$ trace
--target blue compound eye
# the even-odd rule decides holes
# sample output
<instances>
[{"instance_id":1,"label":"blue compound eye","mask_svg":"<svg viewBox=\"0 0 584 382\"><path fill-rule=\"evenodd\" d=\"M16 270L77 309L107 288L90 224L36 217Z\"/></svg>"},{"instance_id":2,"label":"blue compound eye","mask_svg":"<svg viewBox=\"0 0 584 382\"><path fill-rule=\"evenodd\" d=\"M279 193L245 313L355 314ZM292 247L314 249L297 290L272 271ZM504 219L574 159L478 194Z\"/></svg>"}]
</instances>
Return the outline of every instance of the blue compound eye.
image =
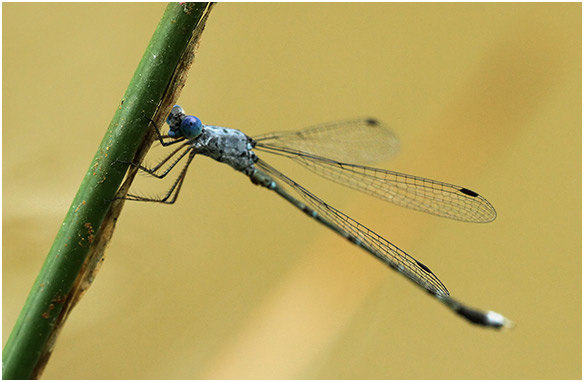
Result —
<instances>
[{"instance_id":1,"label":"blue compound eye","mask_svg":"<svg viewBox=\"0 0 584 382\"><path fill-rule=\"evenodd\" d=\"M181 123L180 130L184 136L188 139L196 138L198 136L202 133L202 123L198 117L192 116L186 116Z\"/></svg>"}]
</instances>

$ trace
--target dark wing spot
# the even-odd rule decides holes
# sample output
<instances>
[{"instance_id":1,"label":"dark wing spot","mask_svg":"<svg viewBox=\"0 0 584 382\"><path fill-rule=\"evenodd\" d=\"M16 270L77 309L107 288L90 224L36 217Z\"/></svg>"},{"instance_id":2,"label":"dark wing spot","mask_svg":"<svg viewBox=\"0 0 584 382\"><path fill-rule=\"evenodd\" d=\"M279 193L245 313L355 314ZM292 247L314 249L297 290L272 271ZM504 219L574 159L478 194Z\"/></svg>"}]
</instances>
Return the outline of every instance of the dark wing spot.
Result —
<instances>
[{"instance_id":1,"label":"dark wing spot","mask_svg":"<svg viewBox=\"0 0 584 382\"><path fill-rule=\"evenodd\" d=\"M422 263L418 261L416 261L417 265L419 266L425 271L430 274L434 274L433 273L427 266Z\"/></svg>"},{"instance_id":2,"label":"dark wing spot","mask_svg":"<svg viewBox=\"0 0 584 382\"><path fill-rule=\"evenodd\" d=\"M375 119L371 118L365 120L366 124L371 126L375 126L379 125L379 121Z\"/></svg>"},{"instance_id":3,"label":"dark wing spot","mask_svg":"<svg viewBox=\"0 0 584 382\"><path fill-rule=\"evenodd\" d=\"M459 190L459 191L464 194L473 197L477 197L478 195L477 193L471 190L464 188L463 188Z\"/></svg>"}]
</instances>

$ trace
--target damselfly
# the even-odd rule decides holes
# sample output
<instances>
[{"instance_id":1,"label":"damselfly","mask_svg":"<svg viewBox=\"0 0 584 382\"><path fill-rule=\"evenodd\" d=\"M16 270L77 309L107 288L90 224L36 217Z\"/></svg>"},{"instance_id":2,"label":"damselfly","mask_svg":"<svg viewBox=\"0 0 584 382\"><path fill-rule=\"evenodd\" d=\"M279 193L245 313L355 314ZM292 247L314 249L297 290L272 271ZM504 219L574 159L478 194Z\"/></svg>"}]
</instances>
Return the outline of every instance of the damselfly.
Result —
<instances>
[{"instance_id":1,"label":"damselfly","mask_svg":"<svg viewBox=\"0 0 584 382\"><path fill-rule=\"evenodd\" d=\"M484 312L469 307L452 298L446 287L428 267L368 228L328 204L257 156L255 151L279 155L292 159L320 176L401 206L453 219L470 222L490 222L496 218L495 209L487 200L475 192L463 187L405 174L350 163L367 163L385 157L397 148L397 139L380 121L370 118L363 118L321 125L294 132L283 132L267 134L252 138L237 130L218 126L205 125L195 116L186 115L181 106L175 105L167 119L170 131L165 135L153 124L161 145L175 147L165 158L152 168L136 164L131 164L155 178L164 178L186 157L186 161L169 190L161 198L151 198L129 194L122 198L130 200L157 202L171 204L176 201L190 164L198 153L227 164L249 177L253 183L273 191L309 216L368 252L424 289L452 310L475 324L498 328L512 325L511 321L498 313L490 311ZM289 186L300 198L293 197L282 184Z\"/></svg>"}]
</instances>

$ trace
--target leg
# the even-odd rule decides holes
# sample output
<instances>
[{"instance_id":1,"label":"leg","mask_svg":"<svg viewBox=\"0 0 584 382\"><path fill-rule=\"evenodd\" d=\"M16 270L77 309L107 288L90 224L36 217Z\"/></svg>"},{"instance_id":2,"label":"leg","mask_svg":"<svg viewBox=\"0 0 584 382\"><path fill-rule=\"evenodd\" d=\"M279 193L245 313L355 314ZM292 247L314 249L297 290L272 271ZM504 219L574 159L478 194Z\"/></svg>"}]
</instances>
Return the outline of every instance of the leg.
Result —
<instances>
[{"instance_id":1,"label":"leg","mask_svg":"<svg viewBox=\"0 0 584 382\"><path fill-rule=\"evenodd\" d=\"M182 159L186 154L190 152L189 142L187 142L174 150L155 166L151 168L146 167L132 162L119 161L117 162L128 164L143 171L145 173L159 179L163 179ZM177 153L186 148L186 150L180 154L178 158L176 158L162 174L157 174L158 170L175 156Z\"/></svg>"},{"instance_id":2,"label":"leg","mask_svg":"<svg viewBox=\"0 0 584 382\"><path fill-rule=\"evenodd\" d=\"M183 183L189 166L195 156L195 151L187 151L180 157L182 158L187 152L189 153L186 164L181 171L179 175L169 190L165 194L163 197L156 197L152 198L129 194L123 199L129 200L140 201L145 201L162 203L167 204L173 204L177 198ZM172 165L174 166L177 162ZM164 174L168 173L168 171Z\"/></svg>"}]
</instances>

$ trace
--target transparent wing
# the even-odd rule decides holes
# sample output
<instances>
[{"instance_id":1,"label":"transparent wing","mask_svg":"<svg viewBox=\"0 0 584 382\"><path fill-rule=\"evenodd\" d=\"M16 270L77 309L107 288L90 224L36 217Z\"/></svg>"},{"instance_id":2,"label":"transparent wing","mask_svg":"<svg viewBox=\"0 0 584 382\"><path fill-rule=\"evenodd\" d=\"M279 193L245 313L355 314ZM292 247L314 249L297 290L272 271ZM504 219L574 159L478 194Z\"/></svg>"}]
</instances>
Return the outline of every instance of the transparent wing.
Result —
<instances>
[{"instance_id":1,"label":"transparent wing","mask_svg":"<svg viewBox=\"0 0 584 382\"><path fill-rule=\"evenodd\" d=\"M486 199L475 192L466 188L442 182L392 171L340 162L293 149L282 149L258 143L256 149L288 157L317 174L327 179L398 205L435 215L468 222L490 222L496 218L496 212L494 208Z\"/></svg>"},{"instance_id":2,"label":"transparent wing","mask_svg":"<svg viewBox=\"0 0 584 382\"><path fill-rule=\"evenodd\" d=\"M399 150L399 143L397 138L386 125L372 118L359 118L351 120L336 122L314 126L298 131L278 132L257 136L252 139L261 146L284 151L289 149L345 162L362 164L379 162L389 159Z\"/></svg>"},{"instance_id":3,"label":"transparent wing","mask_svg":"<svg viewBox=\"0 0 584 382\"><path fill-rule=\"evenodd\" d=\"M271 176L279 179L292 188L305 202L311 208L322 218L328 222L333 230L350 239L355 244L363 248L373 255L417 284L437 296L449 296L449 292L444 285L429 268L412 257L402 250L371 230L323 201L297 183L261 160L255 164L260 169Z\"/></svg>"}]
</instances>

